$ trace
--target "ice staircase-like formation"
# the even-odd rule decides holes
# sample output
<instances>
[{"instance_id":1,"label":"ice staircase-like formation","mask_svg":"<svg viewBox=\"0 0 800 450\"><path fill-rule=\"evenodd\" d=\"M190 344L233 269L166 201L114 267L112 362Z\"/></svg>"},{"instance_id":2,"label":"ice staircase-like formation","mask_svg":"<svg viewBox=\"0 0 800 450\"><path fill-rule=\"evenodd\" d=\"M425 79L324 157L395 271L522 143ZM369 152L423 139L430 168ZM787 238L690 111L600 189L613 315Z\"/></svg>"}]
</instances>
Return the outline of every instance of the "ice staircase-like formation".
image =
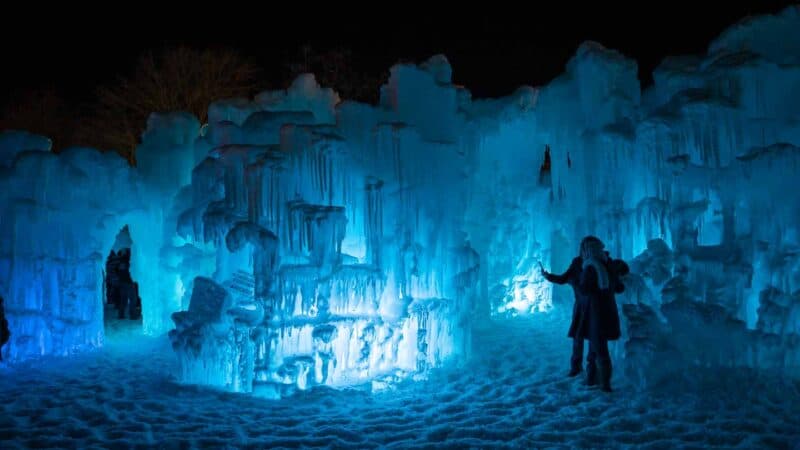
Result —
<instances>
[{"instance_id":1,"label":"ice staircase-like formation","mask_svg":"<svg viewBox=\"0 0 800 450\"><path fill-rule=\"evenodd\" d=\"M457 143L434 142L441 130L399 124L402 114L391 110L389 105L369 111L352 110L362 121L385 115L386 123L374 123L375 134L326 123L331 103L293 105L291 90L302 90L305 97L333 100L310 78L299 78L285 98L279 93L262 96L253 103L221 102L211 107L209 125L195 146L207 148L209 156L194 169L187 195L191 199L176 212L178 235L183 242L215 256L215 268L210 274L189 266L179 275L182 280L194 279L188 311L174 314L176 329L170 333L182 367L182 380L273 398L314 386L384 385L382 380L424 375L429 368L466 356L469 348L470 316L477 293L479 258L462 234L466 197L450 193L467 188L462 172L465 161ZM414 70L394 80L393 89L412 89L415 83L431 83L430 73ZM211 299L214 306L214 315L194 314ZM430 85L430 89L449 91L448 85ZM302 114L294 109L299 107L313 109Z\"/></svg>"}]
</instances>

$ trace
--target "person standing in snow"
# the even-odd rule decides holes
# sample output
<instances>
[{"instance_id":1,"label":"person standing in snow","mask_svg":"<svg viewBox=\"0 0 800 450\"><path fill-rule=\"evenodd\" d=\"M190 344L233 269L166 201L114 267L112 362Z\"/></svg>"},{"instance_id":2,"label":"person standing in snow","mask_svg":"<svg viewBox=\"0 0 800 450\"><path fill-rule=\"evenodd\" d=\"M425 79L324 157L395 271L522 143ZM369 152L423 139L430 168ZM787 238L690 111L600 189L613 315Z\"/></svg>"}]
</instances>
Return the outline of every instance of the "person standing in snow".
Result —
<instances>
[{"instance_id":1,"label":"person standing in snow","mask_svg":"<svg viewBox=\"0 0 800 450\"><path fill-rule=\"evenodd\" d=\"M129 271L129 264L124 261L121 267L118 291L119 298L118 309L118 319L134 319L134 310L137 298L136 287Z\"/></svg>"},{"instance_id":2,"label":"person standing in snow","mask_svg":"<svg viewBox=\"0 0 800 450\"><path fill-rule=\"evenodd\" d=\"M610 274L612 289L606 293L606 300L611 303L601 308L595 306L595 312L603 311L602 316L607 318L602 322L608 322L607 326L609 333L602 333L613 340L619 338L619 321L614 293L620 293L625 290L620 278L628 273L629 269L624 261L617 259L612 260L607 252L602 250L603 244L599 239L593 236L588 236L582 240L580 247L580 256L575 257L566 271L559 275L550 273L542 268L542 275L549 281L556 284L569 284L573 289L575 298L571 323L567 336L573 339L573 345L568 376L573 378L582 372L582 363L584 348L584 339L590 340L590 351L587 357L587 364L586 385L591 386L597 385L597 348L606 348L604 354L607 355L607 341L605 347L597 340L596 349L592 347L589 332L589 316L592 306L586 303L589 299L582 293L580 287L583 273L585 249L599 246L601 253L600 260L603 264L606 273ZM610 377L610 357L607 370Z\"/></svg>"},{"instance_id":3,"label":"person standing in snow","mask_svg":"<svg viewBox=\"0 0 800 450\"><path fill-rule=\"evenodd\" d=\"M10 332L7 321L5 317L4 305L4 301L2 297L0 297L0 362L3 359L2 354L2 348L8 341L10 337Z\"/></svg>"},{"instance_id":4,"label":"person standing in snow","mask_svg":"<svg viewBox=\"0 0 800 450\"><path fill-rule=\"evenodd\" d=\"M597 382L593 377L598 376L601 389L606 392L611 392L612 365L608 347L608 341L618 340L621 334L619 316L614 293L621 293L625 289L619 277L627 274L628 268L624 261L610 259L608 253L604 251L604 243L594 236L587 236L581 244L582 267L578 289L580 299L580 312L574 336L589 340L589 353L587 357L587 384L592 385ZM589 373L589 367L595 367L596 373ZM575 321L573 316L573 326Z\"/></svg>"}]
</instances>

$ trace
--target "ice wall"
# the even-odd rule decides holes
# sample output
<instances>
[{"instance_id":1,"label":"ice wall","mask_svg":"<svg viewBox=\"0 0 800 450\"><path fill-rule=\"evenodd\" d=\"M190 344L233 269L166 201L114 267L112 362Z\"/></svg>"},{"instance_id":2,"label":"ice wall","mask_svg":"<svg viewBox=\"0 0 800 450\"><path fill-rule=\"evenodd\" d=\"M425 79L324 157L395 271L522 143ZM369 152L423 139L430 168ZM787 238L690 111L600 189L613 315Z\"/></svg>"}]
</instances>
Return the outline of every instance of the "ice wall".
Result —
<instances>
[{"instance_id":1,"label":"ice wall","mask_svg":"<svg viewBox=\"0 0 800 450\"><path fill-rule=\"evenodd\" d=\"M200 275L210 273L212 266L208 250L191 242L186 242L177 234L178 212L180 206L190 202L191 193L188 187L191 181L193 169L205 156L205 148L194 145L200 134L200 125L195 117L187 113L155 114L150 115L141 143L136 150L136 170L146 191L148 198L144 220L141 224L130 224L133 241L131 274L139 284L142 303L144 333L154 335L166 333L173 325L170 316L173 312L185 309L189 305L186 293L191 287L192 278L182 276L188 268ZM141 240L146 240L150 245L135 245Z\"/></svg>"},{"instance_id":2,"label":"ice wall","mask_svg":"<svg viewBox=\"0 0 800 450\"><path fill-rule=\"evenodd\" d=\"M5 301L5 310L11 332L10 342L3 349L4 357L12 361L39 355L61 354L100 345L103 339L102 294L102 272L107 254L114 242L116 235L125 224L135 222L144 206L137 196L138 179L125 160L112 153L103 154L91 149L72 148L57 154L49 152L49 140L19 132L4 132L0 138L3 157L0 172L0 291ZM140 239L138 246L148 246L146 239Z\"/></svg>"},{"instance_id":3,"label":"ice wall","mask_svg":"<svg viewBox=\"0 0 800 450\"><path fill-rule=\"evenodd\" d=\"M205 134L195 145L208 150L208 156L192 172L190 203L181 207L177 226L181 239L213 249L216 259L213 273L201 274L188 269L182 278L196 276L188 312L174 314L173 344L181 362L183 380L272 397L317 385L344 386L415 374L467 353L469 345L469 316L476 292L479 258L463 235L468 160L456 133L456 88L450 84L449 65L441 56L422 66L396 66L383 92L381 105L340 104L337 95L316 85L312 76L299 77L287 92L266 92L250 102L239 99L212 104ZM216 305L213 317L201 317L196 308L209 303ZM451 127L440 127L442 115L451 117Z\"/></svg>"},{"instance_id":4,"label":"ice wall","mask_svg":"<svg viewBox=\"0 0 800 450\"><path fill-rule=\"evenodd\" d=\"M577 251L579 237L594 233L607 242L613 254L630 259L644 251L650 239L661 238L670 247L722 263L731 258L752 265L763 259L762 251L782 253L796 245L797 201L789 185L796 176L794 156L799 137L797 100L800 87L795 40L798 11L793 6L778 15L750 19L732 27L711 44L705 56L667 58L654 74L655 86L641 92L635 62L594 42L582 44L562 76L526 96L524 91L504 100L471 102L462 109L480 131L474 207L475 222L484 221L470 229L479 252L487 255L487 290L494 311L532 309L543 303L541 280L533 263L539 258L554 271L562 270ZM768 283L779 283L790 293L797 288L789 281L791 269L768 270L756 267L752 286L740 286L731 300L735 315L754 326L759 293ZM549 147L549 170L543 172L545 147ZM537 292L520 292L517 286L525 283ZM714 289L707 289L703 299L713 301ZM493 231L485 233L486 209Z\"/></svg>"},{"instance_id":5,"label":"ice wall","mask_svg":"<svg viewBox=\"0 0 800 450\"><path fill-rule=\"evenodd\" d=\"M486 290L493 313L521 312L539 309L550 288L542 283L534 262L540 258L553 271L564 270L585 234L595 234L606 242L613 255L636 261L628 292L620 301L633 304L622 311L631 328L617 355L630 357L632 367L648 366L639 356L672 364L669 354L685 363L780 368L798 371L797 332L794 327L797 307L798 192L796 188L800 108L800 76L796 43L800 20L797 6L774 16L752 18L733 26L711 44L705 56L667 58L654 73L655 85L642 92L636 79L636 63L596 43L583 43L561 77L536 91L532 108L520 100L473 102L464 108L478 126L490 127L481 133L475 191L483 199L472 203L476 226L470 230L480 254L487 255ZM565 291L562 300L571 302L571 292ZM689 331L706 327L702 334ZM489 218L477 224L488 210Z\"/></svg>"},{"instance_id":6,"label":"ice wall","mask_svg":"<svg viewBox=\"0 0 800 450\"><path fill-rule=\"evenodd\" d=\"M104 335L102 299L103 266L118 233L127 224L132 242L131 274L139 284L142 299L144 331L150 334L165 333L172 325L169 314L181 309L180 281L169 269L189 258L197 265L201 259L174 240L177 219L169 214L182 186L188 183L196 161L192 154L200 125L194 117L179 114L152 115L137 154L138 167L133 168L114 152L102 153L92 149L70 148L56 154L51 152L49 139L23 132L7 131L0 134L0 277L0 294L6 299L5 306L12 338L2 352L12 361L43 355L61 355L102 345Z\"/></svg>"}]
</instances>

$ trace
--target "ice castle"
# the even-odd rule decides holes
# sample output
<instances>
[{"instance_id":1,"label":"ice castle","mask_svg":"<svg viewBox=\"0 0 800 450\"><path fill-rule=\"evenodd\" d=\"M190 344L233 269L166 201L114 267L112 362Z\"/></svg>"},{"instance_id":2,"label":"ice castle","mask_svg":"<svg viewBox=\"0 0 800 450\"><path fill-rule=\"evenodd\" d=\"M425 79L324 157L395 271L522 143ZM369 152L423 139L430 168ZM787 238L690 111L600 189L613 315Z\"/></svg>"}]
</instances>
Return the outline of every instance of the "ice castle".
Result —
<instances>
[{"instance_id":1,"label":"ice castle","mask_svg":"<svg viewBox=\"0 0 800 450\"><path fill-rule=\"evenodd\" d=\"M600 235L614 255L632 262L623 303L624 340L615 357L638 361L634 375L646 380L663 355L711 364L798 368L800 356L800 10L791 6L778 15L753 18L734 25L709 45L706 55L668 58L654 71L654 86L641 90L636 62L593 41L582 44L562 75L543 87L522 87L503 99L473 99L468 89L453 84L451 66L441 54L419 65L394 65L375 105L350 102L303 74L286 90L265 92L252 99L224 99L210 105L207 124L186 113L152 114L137 149L135 168L114 153L74 147L54 154L49 139L23 132L0 133L0 289L12 335L2 355L13 362L43 355L65 355L103 345L103 266L119 232L127 225L131 241L131 276L138 282L145 334L168 334L181 365L180 381L273 398L317 386L382 385L469 357L471 326L494 316L547 313L570 293L552 289L539 274L538 261L557 271L568 266L582 235ZM685 344L679 353L665 335Z\"/></svg>"}]
</instances>

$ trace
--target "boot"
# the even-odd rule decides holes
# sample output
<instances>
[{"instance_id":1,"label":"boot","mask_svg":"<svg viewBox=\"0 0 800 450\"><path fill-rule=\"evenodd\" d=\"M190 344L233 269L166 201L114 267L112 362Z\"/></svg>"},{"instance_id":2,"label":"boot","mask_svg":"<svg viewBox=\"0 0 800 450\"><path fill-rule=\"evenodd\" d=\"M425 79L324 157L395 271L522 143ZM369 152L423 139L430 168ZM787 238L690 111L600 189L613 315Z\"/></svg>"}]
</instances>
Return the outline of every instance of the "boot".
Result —
<instances>
[{"instance_id":1,"label":"boot","mask_svg":"<svg viewBox=\"0 0 800 450\"><path fill-rule=\"evenodd\" d=\"M593 361L589 361L587 364L586 376L585 385L591 387L597 385L597 364Z\"/></svg>"},{"instance_id":2,"label":"boot","mask_svg":"<svg viewBox=\"0 0 800 450\"><path fill-rule=\"evenodd\" d=\"M570 371L568 373L568 377L573 377L577 376L582 372L582 368L580 362L576 364L573 362L571 365Z\"/></svg>"},{"instance_id":3,"label":"boot","mask_svg":"<svg viewBox=\"0 0 800 450\"><path fill-rule=\"evenodd\" d=\"M601 387L601 390L605 392L613 392L610 383L612 373L612 368L611 361L605 361L598 364L598 369Z\"/></svg>"}]
</instances>

